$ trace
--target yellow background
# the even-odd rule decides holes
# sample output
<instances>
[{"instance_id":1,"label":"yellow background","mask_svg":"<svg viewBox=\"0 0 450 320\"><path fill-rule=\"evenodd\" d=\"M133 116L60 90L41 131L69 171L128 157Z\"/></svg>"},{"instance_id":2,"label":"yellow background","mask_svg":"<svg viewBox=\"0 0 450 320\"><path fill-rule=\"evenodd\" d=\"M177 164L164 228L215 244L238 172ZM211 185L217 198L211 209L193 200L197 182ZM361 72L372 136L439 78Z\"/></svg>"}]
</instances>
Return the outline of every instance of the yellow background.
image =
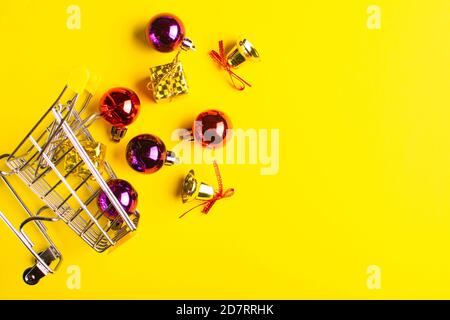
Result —
<instances>
[{"instance_id":1,"label":"yellow background","mask_svg":"<svg viewBox=\"0 0 450 320\"><path fill-rule=\"evenodd\" d=\"M32 263L29 254L8 229L0 222L1 259L0 268L0 298L37 298L82 299L86 298L161 299L268 298L272 299L347 298L450 298L450 126L450 2L444 0L424 1L399 0L304 1L238 1L232 2L178 1L59 1L49 2L20 0L3 3L0 10L1 61L1 152L10 152L62 89L68 74L75 66L86 65L103 76L99 91L89 108L95 112L102 92L113 86L125 86L136 90L142 101L141 115L120 144L109 143L107 122L100 120L91 127L95 137L108 143L108 159L118 175L130 181L139 190L142 219L136 236L111 253L97 254L61 223L51 227L51 234L65 257L58 272L45 278L35 287L26 286L21 279L22 271ZM187 126L199 112L212 107L227 111L236 128L280 128L280 170L276 176L260 176L260 165L222 165L225 187L236 187L236 196L219 202L207 217L196 210L181 220L176 218L190 206L183 205L176 193L180 179L192 168L214 185L213 167L182 165L164 169L151 176L139 175L128 167L123 156L126 143L132 136L145 132L156 133L171 147L170 135L173 129ZM184 55L182 59L190 89L189 97L156 106L145 86L149 67L171 61L172 55L158 53L143 42L143 30L147 21L158 12L173 12L183 20L189 37L196 41L197 52ZM262 57L261 63L246 65L238 72L255 86L241 93L231 88L224 72L219 71L207 54L222 38L228 46L243 34L255 44ZM382 12L382 30L368 30L366 8L372 4L380 5ZM72 3L81 8L81 31L66 28L67 8ZM81 269L81 290L68 290L66 268L77 264ZM0 209L9 217L23 215L16 209L8 191L2 185ZM369 264L381 267L381 290L369 290L366 284Z\"/></svg>"}]
</instances>

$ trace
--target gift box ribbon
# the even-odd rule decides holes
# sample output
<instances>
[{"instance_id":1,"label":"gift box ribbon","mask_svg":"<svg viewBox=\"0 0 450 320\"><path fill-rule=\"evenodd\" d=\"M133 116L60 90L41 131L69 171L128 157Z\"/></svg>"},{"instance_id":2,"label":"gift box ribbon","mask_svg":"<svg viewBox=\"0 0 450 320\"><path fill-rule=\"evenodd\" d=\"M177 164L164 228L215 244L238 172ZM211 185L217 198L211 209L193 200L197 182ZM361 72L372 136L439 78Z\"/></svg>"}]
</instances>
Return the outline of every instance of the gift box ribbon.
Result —
<instances>
[{"instance_id":1,"label":"gift box ribbon","mask_svg":"<svg viewBox=\"0 0 450 320\"><path fill-rule=\"evenodd\" d=\"M152 88L156 88L163 84L166 80L172 79L177 76L178 68L180 63L178 59L180 52L177 53L177 54L171 63L171 64L168 71L162 76L158 79L157 80L156 84L154 86L151 81L148 83L147 87L150 91ZM169 97L172 97L174 94L174 89L172 85L171 84L168 88L169 92Z\"/></svg>"}]
</instances>

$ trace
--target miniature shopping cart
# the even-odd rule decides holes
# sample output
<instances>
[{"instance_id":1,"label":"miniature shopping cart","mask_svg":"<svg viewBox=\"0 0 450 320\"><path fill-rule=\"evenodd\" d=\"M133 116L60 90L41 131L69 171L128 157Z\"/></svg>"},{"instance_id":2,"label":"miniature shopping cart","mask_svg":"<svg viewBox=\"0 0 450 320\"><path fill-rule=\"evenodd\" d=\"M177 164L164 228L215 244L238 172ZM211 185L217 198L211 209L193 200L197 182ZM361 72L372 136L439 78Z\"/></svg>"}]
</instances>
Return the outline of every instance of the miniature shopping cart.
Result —
<instances>
[{"instance_id":1,"label":"miniature shopping cart","mask_svg":"<svg viewBox=\"0 0 450 320\"><path fill-rule=\"evenodd\" d=\"M0 172L1 179L24 211L18 229L0 210L0 217L14 233L34 257L35 265L25 270L22 277L27 284L34 285L44 276L55 271L61 260L61 254L48 234L44 223L62 221L66 224L92 248L98 252L103 252L136 229L139 221L139 213L136 211L130 215L126 213L106 182L117 177L106 160L101 171L95 165L83 146L84 142L95 142L87 128L96 119L95 115L83 119L79 116L86 108L95 90L96 79L86 70L74 74L57 99L15 149L12 153L1 155L0 159L5 162L7 170ZM64 160L68 154L76 152L80 161L68 171L64 167ZM102 190L107 196L111 205L102 212L97 205L97 197ZM13 180L20 180L25 184L30 195L17 191L17 187L13 187ZM31 232L43 245L42 250L31 240L24 227L35 229ZM119 213L114 221L104 215L107 210L114 209ZM82 177L74 173L79 166L85 166L88 174ZM10 213L18 216L19 211ZM1 185L0 192L6 192ZM34 208L30 201L34 199ZM38 196L37 200L32 193Z\"/></svg>"}]
</instances>

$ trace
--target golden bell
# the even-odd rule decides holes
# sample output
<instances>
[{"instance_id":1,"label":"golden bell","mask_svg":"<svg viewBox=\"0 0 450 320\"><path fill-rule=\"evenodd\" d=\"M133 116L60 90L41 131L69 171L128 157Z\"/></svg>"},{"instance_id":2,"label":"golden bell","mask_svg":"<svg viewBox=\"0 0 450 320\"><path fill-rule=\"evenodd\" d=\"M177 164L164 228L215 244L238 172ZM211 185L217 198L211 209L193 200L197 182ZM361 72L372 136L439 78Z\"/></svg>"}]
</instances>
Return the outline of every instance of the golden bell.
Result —
<instances>
[{"instance_id":1,"label":"golden bell","mask_svg":"<svg viewBox=\"0 0 450 320\"><path fill-rule=\"evenodd\" d=\"M215 193L213 187L202 182L200 184L195 177L195 174L193 170L190 170L184 180L182 187L182 199L183 203L196 199L205 201L213 198Z\"/></svg>"},{"instance_id":2,"label":"golden bell","mask_svg":"<svg viewBox=\"0 0 450 320\"><path fill-rule=\"evenodd\" d=\"M259 59L259 55L255 47L246 39L241 40L237 42L237 43L231 50L227 55L227 60L228 64L234 68L236 68L244 62L250 60Z\"/></svg>"}]
</instances>

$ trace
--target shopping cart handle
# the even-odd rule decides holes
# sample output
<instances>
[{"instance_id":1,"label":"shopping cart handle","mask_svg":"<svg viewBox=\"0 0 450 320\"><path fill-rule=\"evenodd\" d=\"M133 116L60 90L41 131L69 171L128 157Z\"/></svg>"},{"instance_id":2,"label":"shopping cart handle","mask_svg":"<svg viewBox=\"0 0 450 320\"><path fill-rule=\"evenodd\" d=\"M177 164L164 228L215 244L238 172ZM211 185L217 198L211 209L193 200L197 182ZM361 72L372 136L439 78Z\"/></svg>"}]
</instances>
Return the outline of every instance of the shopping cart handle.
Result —
<instances>
[{"instance_id":1,"label":"shopping cart handle","mask_svg":"<svg viewBox=\"0 0 450 320\"><path fill-rule=\"evenodd\" d=\"M90 70L84 67L79 67L72 70L69 75L68 82L68 87L76 93L80 94L85 90L90 78Z\"/></svg>"},{"instance_id":2,"label":"shopping cart handle","mask_svg":"<svg viewBox=\"0 0 450 320\"><path fill-rule=\"evenodd\" d=\"M93 95L94 95L97 90L101 80L100 74L92 73L91 72L90 77L86 85L86 91Z\"/></svg>"}]
</instances>

